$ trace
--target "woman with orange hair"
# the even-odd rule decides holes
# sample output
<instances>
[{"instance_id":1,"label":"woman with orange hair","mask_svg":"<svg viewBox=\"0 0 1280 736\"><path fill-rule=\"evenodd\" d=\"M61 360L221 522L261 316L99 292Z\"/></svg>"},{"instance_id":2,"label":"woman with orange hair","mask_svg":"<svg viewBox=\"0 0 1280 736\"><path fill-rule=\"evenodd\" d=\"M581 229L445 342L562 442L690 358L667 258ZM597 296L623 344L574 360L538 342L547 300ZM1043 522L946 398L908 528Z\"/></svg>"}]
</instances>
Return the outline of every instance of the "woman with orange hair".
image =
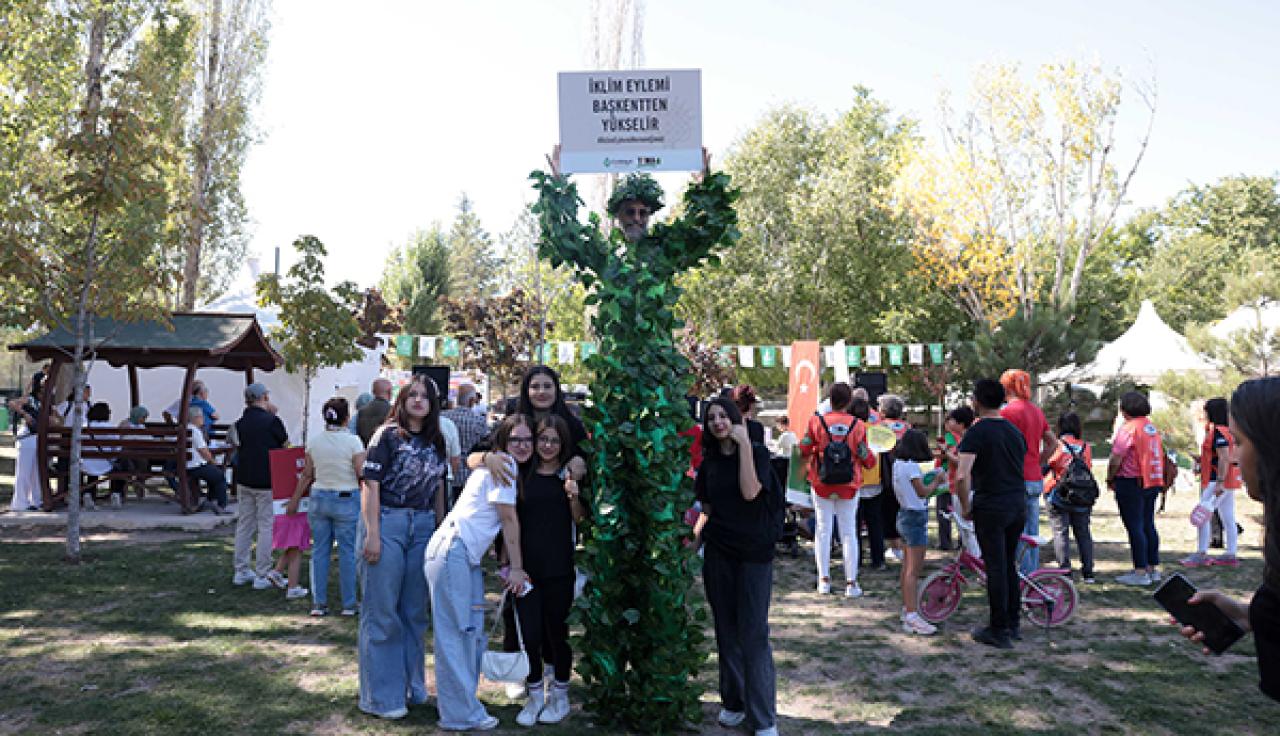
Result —
<instances>
[{"instance_id":1,"label":"woman with orange hair","mask_svg":"<svg viewBox=\"0 0 1280 736\"><path fill-rule=\"evenodd\" d=\"M1001 416L1012 423L1021 433L1026 443L1026 452L1023 465L1023 475L1026 492L1026 519L1023 533L1033 537L1039 535L1040 499L1044 488L1042 466L1046 465L1057 447L1058 443L1042 410L1031 401L1031 378L1025 370L1009 369L1001 375L1000 382L1006 392L1006 404L1000 411ZM1032 548L1023 556L1020 549L1021 571L1026 576L1039 567L1039 548Z\"/></svg>"}]
</instances>

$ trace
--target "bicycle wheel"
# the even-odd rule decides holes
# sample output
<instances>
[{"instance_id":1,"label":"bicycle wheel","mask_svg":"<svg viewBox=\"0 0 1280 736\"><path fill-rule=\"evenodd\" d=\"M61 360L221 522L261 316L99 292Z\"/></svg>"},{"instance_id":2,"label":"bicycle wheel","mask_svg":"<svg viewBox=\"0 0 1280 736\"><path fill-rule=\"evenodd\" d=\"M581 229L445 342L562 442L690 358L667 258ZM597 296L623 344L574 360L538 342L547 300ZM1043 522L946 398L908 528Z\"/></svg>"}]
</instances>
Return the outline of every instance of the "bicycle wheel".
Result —
<instances>
[{"instance_id":1,"label":"bicycle wheel","mask_svg":"<svg viewBox=\"0 0 1280 736\"><path fill-rule=\"evenodd\" d=\"M1029 582L1022 582L1021 587L1023 605L1028 619L1036 626L1044 626L1051 615L1048 625L1057 626L1066 623L1073 615L1078 603L1078 592L1071 579L1063 574L1043 570L1033 573ZM1052 611L1050 615L1049 601L1052 601Z\"/></svg>"},{"instance_id":2,"label":"bicycle wheel","mask_svg":"<svg viewBox=\"0 0 1280 736\"><path fill-rule=\"evenodd\" d=\"M958 575L944 570L938 570L926 577L919 588L918 611L922 618L933 624L940 623L954 613L960 602L963 592Z\"/></svg>"}]
</instances>

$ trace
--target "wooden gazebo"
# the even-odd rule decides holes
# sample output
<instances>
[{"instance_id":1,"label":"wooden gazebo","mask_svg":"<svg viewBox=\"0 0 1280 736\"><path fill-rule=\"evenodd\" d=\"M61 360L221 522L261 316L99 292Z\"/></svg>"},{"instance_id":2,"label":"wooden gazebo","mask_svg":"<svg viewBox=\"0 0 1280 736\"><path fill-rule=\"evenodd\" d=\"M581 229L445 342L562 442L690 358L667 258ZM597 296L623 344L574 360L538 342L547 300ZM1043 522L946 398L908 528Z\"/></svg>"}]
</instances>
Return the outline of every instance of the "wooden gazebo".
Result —
<instances>
[{"instance_id":1,"label":"wooden gazebo","mask_svg":"<svg viewBox=\"0 0 1280 736\"><path fill-rule=\"evenodd\" d=\"M122 322L104 318L93 320L94 342L87 347L85 357L106 362L114 368L127 368L131 406L139 405L139 368L178 367L186 369L181 397L189 397L198 368L221 368L244 372L246 385L254 383L254 369L271 371L283 364L280 355L271 347L254 315L225 313L173 313L168 324L156 321ZM150 461L172 461L178 481L178 499L185 513L194 509L194 497L186 475L188 401L182 400L176 425L149 424L145 429L119 428L103 429L83 428L83 437L87 445L96 435L104 435L97 444L110 443L111 453L82 446L82 457L131 458L146 460L148 469L134 475L155 476L163 473L150 470ZM44 509L51 510L64 488L53 494L49 474L50 458L70 458L70 426L51 427L49 419L57 389L55 383L64 365L70 361L76 341L68 330L59 328L31 341L9 347L13 350L24 350L32 361L52 361L53 366L43 387L38 425L38 456Z\"/></svg>"}]
</instances>

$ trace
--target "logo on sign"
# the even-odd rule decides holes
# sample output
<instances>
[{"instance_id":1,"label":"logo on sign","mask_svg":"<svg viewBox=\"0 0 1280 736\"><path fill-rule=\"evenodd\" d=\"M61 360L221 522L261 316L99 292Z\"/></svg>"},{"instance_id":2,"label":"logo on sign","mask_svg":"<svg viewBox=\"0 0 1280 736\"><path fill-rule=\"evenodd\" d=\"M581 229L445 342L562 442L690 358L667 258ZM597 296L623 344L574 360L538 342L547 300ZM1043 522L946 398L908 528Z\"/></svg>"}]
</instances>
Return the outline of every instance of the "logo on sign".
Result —
<instances>
[{"instance_id":1,"label":"logo on sign","mask_svg":"<svg viewBox=\"0 0 1280 736\"><path fill-rule=\"evenodd\" d=\"M637 158L637 166L641 168L653 168L661 165L661 157L639 156Z\"/></svg>"},{"instance_id":2,"label":"logo on sign","mask_svg":"<svg viewBox=\"0 0 1280 736\"><path fill-rule=\"evenodd\" d=\"M606 168L621 167L630 167L634 163L632 159L625 159L607 158L607 157L603 160L603 164Z\"/></svg>"}]
</instances>

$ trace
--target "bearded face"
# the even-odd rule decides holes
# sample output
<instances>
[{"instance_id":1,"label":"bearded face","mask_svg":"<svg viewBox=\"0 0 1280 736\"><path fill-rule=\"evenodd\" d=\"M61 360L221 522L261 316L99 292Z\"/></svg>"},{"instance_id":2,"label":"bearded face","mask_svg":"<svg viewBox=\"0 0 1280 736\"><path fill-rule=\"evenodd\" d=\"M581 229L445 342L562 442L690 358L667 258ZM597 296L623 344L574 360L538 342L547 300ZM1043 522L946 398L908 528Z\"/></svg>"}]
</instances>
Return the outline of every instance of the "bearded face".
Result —
<instances>
[{"instance_id":1,"label":"bearded face","mask_svg":"<svg viewBox=\"0 0 1280 736\"><path fill-rule=\"evenodd\" d=\"M639 200L625 200L618 205L616 216L625 237L629 242L637 242L647 234L648 224L652 211L649 206Z\"/></svg>"}]
</instances>

